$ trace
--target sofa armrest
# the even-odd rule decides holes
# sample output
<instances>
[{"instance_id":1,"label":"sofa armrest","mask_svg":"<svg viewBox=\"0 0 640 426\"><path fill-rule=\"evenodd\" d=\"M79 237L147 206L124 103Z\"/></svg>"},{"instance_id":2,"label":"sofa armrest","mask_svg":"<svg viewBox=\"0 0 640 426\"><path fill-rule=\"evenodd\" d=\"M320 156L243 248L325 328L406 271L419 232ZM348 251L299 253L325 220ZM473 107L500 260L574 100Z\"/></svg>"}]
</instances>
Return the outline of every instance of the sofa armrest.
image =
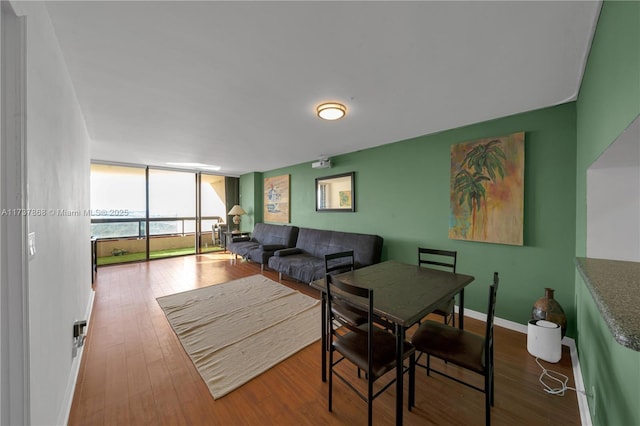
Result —
<instances>
[{"instance_id":1,"label":"sofa armrest","mask_svg":"<svg viewBox=\"0 0 640 426\"><path fill-rule=\"evenodd\" d=\"M236 243L237 242L251 241L251 237L247 236L240 236L236 237L232 237L232 242Z\"/></svg>"},{"instance_id":2,"label":"sofa armrest","mask_svg":"<svg viewBox=\"0 0 640 426\"><path fill-rule=\"evenodd\" d=\"M261 249L264 251L274 251L283 249L287 248L284 245L280 244L267 244L263 245L260 245L260 249Z\"/></svg>"},{"instance_id":3,"label":"sofa armrest","mask_svg":"<svg viewBox=\"0 0 640 426\"><path fill-rule=\"evenodd\" d=\"M302 250L296 247L292 247L294 248L287 248L279 250L278 250L273 254L276 256L280 257L284 257L289 255L298 254L302 253Z\"/></svg>"}]
</instances>

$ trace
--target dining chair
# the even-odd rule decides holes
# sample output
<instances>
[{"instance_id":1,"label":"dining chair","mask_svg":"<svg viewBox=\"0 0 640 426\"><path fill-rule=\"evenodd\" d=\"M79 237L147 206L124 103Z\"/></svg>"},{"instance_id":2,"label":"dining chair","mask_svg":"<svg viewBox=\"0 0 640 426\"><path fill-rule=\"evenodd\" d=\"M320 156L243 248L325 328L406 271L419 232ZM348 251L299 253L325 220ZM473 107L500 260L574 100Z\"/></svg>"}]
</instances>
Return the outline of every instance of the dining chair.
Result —
<instances>
[{"instance_id":1,"label":"dining chair","mask_svg":"<svg viewBox=\"0 0 640 426\"><path fill-rule=\"evenodd\" d=\"M424 266L436 269L445 270L455 273L456 271L457 257L457 252L454 251L426 248L418 247L418 262L419 266ZM455 327L455 298L453 297L448 300L436 308L432 313L442 316L445 324L451 323Z\"/></svg>"},{"instance_id":2,"label":"dining chair","mask_svg":"<svg viewBox=\"0 0 640 426\"><path fill-rule=\"evenodd\" d=\"M498 273L494 272L493 285L490 286L485 333L484 336L434 321L424 321L413 335L411 340L415 350L419 352L418 359L425 353L427 357L426 369L428 375L431 371L467 386L485 393L485 406L486 426L490 425L491 415L491 408L494 404L494 343L493 334L496 298L499 281ZM484 376L484 389L440 371L431 368L430 363L431 355L445 361ZM415 395L415 391L410 391L410 398Z\"/></svg>"},{"instance_id":3,"label":"dining chair","mask_svg":"<svg viewBox=\"0 0 640 426\"><path fill-rule=\"evenodd\" d=\"M218 223L216 223L212 225L212 242L214 246L219 246L220 244L220 230L218 226Z\"/></svg>"},{"instance_id":4,"label":"dining chair","mask_svg":"<svg viewBox=\"0 0 640 426\"><path fill-rule=\"evenodd\" d=\"M324 257L326 286L328 286L328 281L326 277L330 274L334 274L351 271L355 270L355 263L354 250L346 251L327 254ZM334 314L340 315L346 320L357 326L367 322L367 312L360 309L351 309L348 307L342 307L334 306Z\"/></svg>"},{"instance_id":5,"label":"dining chair","mask_svg":"<svg viewBox=\"0 0 640 426\"><path fill-rule=\"evenodd\" d=\"M213 245L217 245L219 246L221 245L221 241L223 229L224 224L221 217L217 217L212 225L212 233Z\"/></svg>"},{"instance_id":6,"label":"dining chair","mask_svg":"<svg viewBox=\"0 0 640 426\"><path fill-rule=\"evenodd\" d=\"M329 383L328 410L332 412L333 386L333 380L334 374L368 404L368 424L372 425L373 401L396 381L395 377L385 384L374 393L373 384L388 372L396 368L396 339L394 335L380 328L374 324L374 293L372 289L358 287L341 281L333 275L327 275L327 297L330 331L329 358ZM346 376L346 372L340 372L335 368L346 359L360 369L366 372L367 388L366 395L357 388ZM414 401L412 393L415 388L415 349L409 342L405 342L402 357L403 361L409 358L409 367L403 366L402 374L409 372L409 404ZM335 311L360 309L367 313L367 323L356 326ZM338 328L349 330L345 333L337 333ZM339 352L339 358L334 361L335 352Z\"/></svg>"}]
</instances>

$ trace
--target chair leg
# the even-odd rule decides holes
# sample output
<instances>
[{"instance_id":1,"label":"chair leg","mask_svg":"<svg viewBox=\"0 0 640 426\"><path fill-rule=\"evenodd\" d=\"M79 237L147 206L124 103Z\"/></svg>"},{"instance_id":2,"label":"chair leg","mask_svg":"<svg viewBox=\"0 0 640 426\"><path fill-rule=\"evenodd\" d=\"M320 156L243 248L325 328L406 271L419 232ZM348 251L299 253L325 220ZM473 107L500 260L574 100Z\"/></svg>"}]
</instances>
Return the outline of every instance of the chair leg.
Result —
<instances>
[{"instance_id":1,"label":"chair leg","mask_svg":"<svg viewBox=\"0 0 640 426\"><path fill-rule=\"evenodd\" d=\"M332 398L333 366L333 351L329 349L329 367L328 388L328 411L331 412L332 410Z\"/></svg>"},{"instance_id":2,"label":"chair leg","mask_svg":"<svg viewBox=\"0 0 640 426\"><path fill-rule=\"evenodd\" d=\"M408 406L408 410L411 411L412 407L415 406L415 371L416 359L415 354L410 356L409 373L409 389Z\"/></svg>"},{"instance_id":3,"label":"chair leg","mask_svg":"<svg viewBox=\"0 0 640 426\"><path fill-rule=\"evenodd\" d=\"M428 376L430 376L430 355L428 354L426 354L427 356L426 371Z\"/></svg>"},{"instance_id":4,"label":"chair leg","mask_svg":"<svg viewBox=\"0 0 640 426\"><path fill-rule=\"evenodd\" d=\"M485 422L486 426L490 426L491 422L491 407L489 401L489 397L487 394L486 399L485 408L486 414L486 418Z\"/></svg>"},{"instance_id":5,"label":"chair leg","mask_svg":"<svg viewBox=\"0 0 640 426\"><path fill-rule=\"evenodd\" d=\"M491 418L491 406L493 405L492 401L493 397L492 398L493 393L492 372L487 370L484 378L485 384L485 420L486 426L490 426Z\"/></svg>"},{"instance_id":6,"label":"chair leg","mask_svg":"<svg viewBox=\"0 0 640 426\"><path fill-rule=\"evenodd\" d=\"M491 385L491 406L494 406L494 384L495 386L494 377L494 368L492 364L491 369L491 377L490 381Z\"/></svg>"},{"instance_id":7,"label":"chair leg","mask_svg":"<svg viewBox=\"0 0 640 426\"><path fill-rule=\"evenodd\" d=\"M368 426L372 426L373 404L373 381L368 373L367 372L368 388L368 395L367 399L368 407Z\"/></svg>"},{"instance_id":8,"label":"chair leg","mask_svg":"<svg viewBox=\"0 0 640 426\"><path fill-rule=\"evenodd\" d=\"M489 395L486 395L485 408L485 415L486 417L485 422L486 426L490 426L491 422L491 406L489 401L490 397Z\"/></svg>"}]
</instances>

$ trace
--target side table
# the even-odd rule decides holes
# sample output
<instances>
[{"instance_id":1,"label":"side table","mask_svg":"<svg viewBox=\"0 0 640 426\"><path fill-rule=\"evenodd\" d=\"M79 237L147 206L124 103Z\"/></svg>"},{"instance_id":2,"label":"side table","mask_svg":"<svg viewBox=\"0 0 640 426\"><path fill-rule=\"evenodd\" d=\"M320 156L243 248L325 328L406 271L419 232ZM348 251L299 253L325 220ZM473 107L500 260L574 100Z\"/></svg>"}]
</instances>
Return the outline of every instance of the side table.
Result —
<instances>
[{"instance_id":1,"label":"side table","mask_svg":"<svg viewBox=\"0 0 640 426\"><path fill-rule=\"evenodd\" d=\"M226 252L227 242L231 240L231 238L241 236L251 236L251 232L247 231L229 231L223 233L224 238L221 239L221 244L224 252L225 250Z\"/></svg>"}]
</instances>

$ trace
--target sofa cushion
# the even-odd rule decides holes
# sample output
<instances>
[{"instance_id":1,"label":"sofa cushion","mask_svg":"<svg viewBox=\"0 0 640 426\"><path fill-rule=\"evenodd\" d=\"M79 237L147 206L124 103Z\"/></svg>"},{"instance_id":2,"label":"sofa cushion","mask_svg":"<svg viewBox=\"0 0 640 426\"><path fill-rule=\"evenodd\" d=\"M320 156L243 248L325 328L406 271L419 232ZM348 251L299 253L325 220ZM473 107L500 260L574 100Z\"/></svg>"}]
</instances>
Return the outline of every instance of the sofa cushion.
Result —
<instances>
[{"instance_id":1,"label":"sofa cushion","mask_svg":"<svg viewBox=\"0 0 640 426\"><path fill-rule=\"evenodd\" d=\"M276 270L281 273L305 283L309 283L317 279L324 277L324 258L313 256L307 253L301 252L301 253L283 257L279 256L274 256L269 259L268 263L269 267Z\"/></svg>"},{"instance_id":2,"label":"sofa cushion","mask_svg":"<svg viewBox=\"0 0 640 426\"><path fill-rule=\"evenodd\" d=\"M253 248L247 253L246 258L250 260L264 265L268 263L268 259L273 255L275 251L284 248L281 244L272 244L270 245L261 245L256 248Z\"/></svg>"},{"instance_id":3,"label":"sofa cushion","mask_svg":"<svg viewBox=\"0 0 640 426\"><path fill-rule=\"evenodd\" d=\"M300 228L296 247L316 257L324 258L325 254L351 250L354 250L354 260L356 268L381 262L382 238L376 235L344 232L339 231L321 230L305 228Z\"/></svg>"},{"instance_id":4,"label":"sofa cushion","mask_svg":"<svg viewBox=\"0 0 640 426\"><path fill-rule=\"evenodd\" d=\"M272 246L266 245L268 246L259 246L250 250L245 257L247 259L262 265L267 265L269 258L274 255L274 250L270 247L282 247L279 245Z\"/></svg>"},{"instance_id":5,"label":"sofa cushion","mask_svg":"<svg viewBox=\"0 0 640 426\"><path fill-rule=\"evenodd\" d=\"M227 249L231 252L237 255L242 257L246 257L248 253L254 249L259 247L260 245L259 243L254 241L249 240L247 241L233 241L227 245Z\"/></svg>"},{"instance_id":6,"label":"sofa cushion","mask_svg":"<svg viewBox=\"0 0 640 426\"><path fill-rule=\"evenodd\" d=\"M253 229L251 240L259 243L259 245L280 245L283 247L293 247L296 243L298 232L298 228L294 226L257 223Z\"/></svg>"}]
</instances>

